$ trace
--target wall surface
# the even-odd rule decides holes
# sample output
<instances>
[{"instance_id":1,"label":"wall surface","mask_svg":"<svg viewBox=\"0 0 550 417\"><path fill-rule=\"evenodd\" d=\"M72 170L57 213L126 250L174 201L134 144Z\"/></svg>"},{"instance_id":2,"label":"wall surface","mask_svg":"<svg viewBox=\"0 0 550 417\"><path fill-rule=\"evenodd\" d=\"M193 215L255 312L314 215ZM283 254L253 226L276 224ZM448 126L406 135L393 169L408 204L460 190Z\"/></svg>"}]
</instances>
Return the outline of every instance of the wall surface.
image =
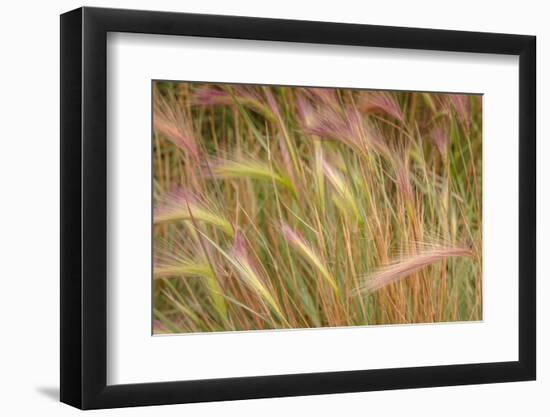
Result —
<instances>
[{"instance_id":1,"label":"wall surface","mask_svg":"<svg viewBox=\"0 0 550 417\"><path fill-rule=\"evenodd\" d=\"M63 0L55 2L9 2L3 5L1 21L1 79L2 150L0 154L0 180L3 198L0 207L1 298L0 308L3 338L0 347L1 415L77 415L76 410L57 402L58 392L59 219L59 14L82 5L76 1ZM540 214L550 212L550 165L541 162L550 158L550 145L541 139L549 134L549 122L543 119L550 97L550 86L541 75L549 69L550 49L550 31L543 2L533 0L489 2L466 0L444 4L440 1L408 1L358 2L343 0L336 2L305 1L203 0L196 2L158 0L90 1L86 5L221 14L225 14L407 26L530 34L538 36L538 237L538 350L538 381L534 382L292 398L100 411L93 415L163 416L180 415L206 416L289 415L404 415L413 416L520 415L541 416L550 414L550 362L546 354L550 346L550 304L543 301L550 296L550 265L545 259L550 249L550 219Z\"/></svg>"}]
</instances>

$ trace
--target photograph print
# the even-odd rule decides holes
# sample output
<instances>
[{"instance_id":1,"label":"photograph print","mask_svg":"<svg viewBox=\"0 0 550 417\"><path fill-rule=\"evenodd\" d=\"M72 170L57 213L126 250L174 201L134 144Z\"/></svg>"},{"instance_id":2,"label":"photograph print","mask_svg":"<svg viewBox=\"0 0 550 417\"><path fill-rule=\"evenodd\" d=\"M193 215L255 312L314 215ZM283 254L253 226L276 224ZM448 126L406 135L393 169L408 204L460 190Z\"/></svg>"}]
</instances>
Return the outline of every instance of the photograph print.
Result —
<instances>
[{"instance_id":1,"label":"photograph print","mask_svg":"<svg viewBox=\"0 0 550 417\"><path fill-rule=\"evenodd\" d=\"M482 96L474 94L235 84L153 80L152 84L153 334L173 334L296 329L476 321L482 321Z\"/></svg>"}]
</instances>

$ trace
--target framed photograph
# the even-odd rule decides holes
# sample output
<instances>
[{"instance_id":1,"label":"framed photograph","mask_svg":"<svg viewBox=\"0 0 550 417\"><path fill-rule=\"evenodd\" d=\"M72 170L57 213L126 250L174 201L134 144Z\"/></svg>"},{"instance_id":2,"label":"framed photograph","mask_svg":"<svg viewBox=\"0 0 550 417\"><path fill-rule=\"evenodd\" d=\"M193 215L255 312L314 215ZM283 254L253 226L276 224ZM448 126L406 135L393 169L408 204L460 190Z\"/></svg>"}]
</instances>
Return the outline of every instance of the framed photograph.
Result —
<instances>
[{"instance_id":1,"label":"framed photograph","mask_svg":"<svg viewBox=\"0 0 550 417\"><path fill-rule=\"evenodd\" d=\"M536 239L535 144L535 37L530 36L242 17L92 8L81 8L61 15L61 401L85 409L534 380L536 375L535 258Z\"/></svg>"}]
</instances>

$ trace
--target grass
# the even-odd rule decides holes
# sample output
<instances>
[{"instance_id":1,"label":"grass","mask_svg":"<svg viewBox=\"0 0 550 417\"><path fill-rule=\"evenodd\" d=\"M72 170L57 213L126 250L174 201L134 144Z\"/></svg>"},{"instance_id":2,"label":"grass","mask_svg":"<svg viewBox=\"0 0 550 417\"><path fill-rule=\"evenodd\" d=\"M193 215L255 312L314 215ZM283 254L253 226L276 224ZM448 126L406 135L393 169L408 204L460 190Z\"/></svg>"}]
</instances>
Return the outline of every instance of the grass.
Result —
<instances>
[{"instance_id":1,"label":"grass","mask_svg":"<svg viewBox=\"0 0 550 417\"><path fill-rule=\"evenodd\" d=\"M395 324L481 320L482 316L482 137L481 97L473 95L234 85L175 82L153 82L154 334Z\"/></svg>"}]
</instances>

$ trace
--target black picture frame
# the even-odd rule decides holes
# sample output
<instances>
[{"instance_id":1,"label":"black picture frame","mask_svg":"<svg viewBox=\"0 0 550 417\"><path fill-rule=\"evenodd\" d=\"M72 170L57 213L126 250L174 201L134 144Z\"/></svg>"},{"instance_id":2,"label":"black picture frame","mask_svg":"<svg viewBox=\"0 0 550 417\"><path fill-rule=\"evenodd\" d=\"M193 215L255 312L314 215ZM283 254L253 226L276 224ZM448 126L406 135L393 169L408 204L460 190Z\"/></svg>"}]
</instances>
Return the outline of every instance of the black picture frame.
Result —
<instances>
[{"instance_id":1,"label":"black picture frame","mask_svg":"<svg viewBox=\"0 0 550 417\"><path fill-rule=\"evenodd\" d=\"M290 396L534 380L536 376L536 129L536 38L531 36L288 20L83 7L61 15L61 346L61 401L82 409L89 409ZM519 361L301 374L118 385L106 384L107 366L107 183L106 40L108 32L123 32L344 45L516 55L519 59L519 318Z\"/></svg>"}]
</instances>

